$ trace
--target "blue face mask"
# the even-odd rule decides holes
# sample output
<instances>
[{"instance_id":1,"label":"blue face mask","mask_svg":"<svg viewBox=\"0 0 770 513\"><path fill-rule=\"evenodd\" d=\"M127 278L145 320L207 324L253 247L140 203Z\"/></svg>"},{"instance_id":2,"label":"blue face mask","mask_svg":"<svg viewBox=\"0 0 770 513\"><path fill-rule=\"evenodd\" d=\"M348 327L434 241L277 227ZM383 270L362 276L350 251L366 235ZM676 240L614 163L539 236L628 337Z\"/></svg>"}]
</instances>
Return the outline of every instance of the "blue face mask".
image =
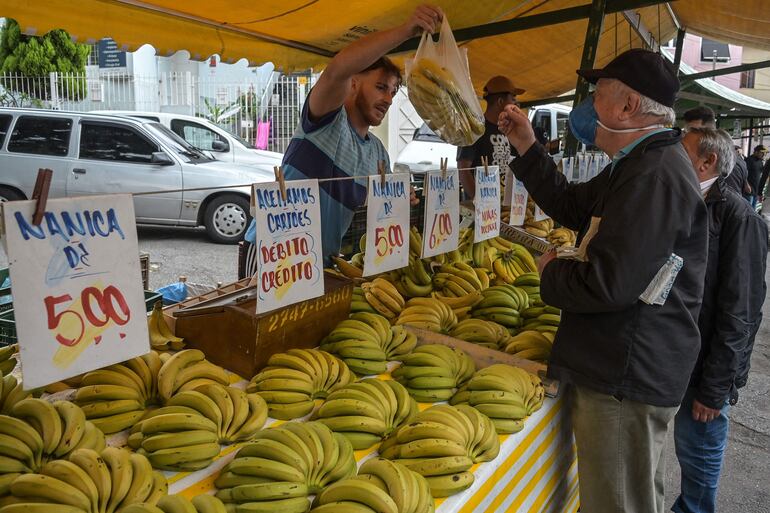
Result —
<instances>
[{"instance_id":1,"label":"blue face mask","mask_svg":"<svg viewBox=\"0 0 770 513\"><path fill-rule=\"evenodd\" d=\"M568 121L570 130L577 140L588 146L594 145L595 141L597 127L599 122L597 113L594 107L593 96L590 96L573 108L569 115Z\"/></svg>"},{"instance_id":2,"label":"blue face mask","mask_svg":"<svg viewBox=\"0 0 770 513\"><path fill-rule=\"evenodd\" d=\"M601 122L595 109L593 96L590 96L571 110L568 120L570 129L573 135L582 143L588 146L595 145L597 127L600 126L606 131L620 134L625 133L629 133L651 129L665 127L661 124L655 124L644 127L621 129L613 129L608 127Z\"/></svg>"}]
</instances>

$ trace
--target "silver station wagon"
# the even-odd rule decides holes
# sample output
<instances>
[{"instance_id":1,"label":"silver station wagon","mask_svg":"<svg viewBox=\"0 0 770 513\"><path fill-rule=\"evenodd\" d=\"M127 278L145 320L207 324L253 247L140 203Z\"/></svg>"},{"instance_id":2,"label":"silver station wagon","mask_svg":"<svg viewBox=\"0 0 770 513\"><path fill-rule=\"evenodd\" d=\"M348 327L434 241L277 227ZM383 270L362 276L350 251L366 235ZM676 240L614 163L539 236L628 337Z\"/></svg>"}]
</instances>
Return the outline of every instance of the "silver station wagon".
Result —
<instances>
[{"instance_id":1,"label":"silver station wagon","mask_svg":"<svg viewBox=\"0 0 770 513\"><path fill-rule=\"evenodd\" d=\"M54 170L48 197L65 197L119 193L152 193L133 196L137 223L178 226L204 226L210 239L219 243L235 243L241 239L250 221L249 206L250 184L275 180L272 166L217 161L191 145L168 128L155 121L111 115L45 110L0 108L0 202L31 198L39 167Z\"/></svg>"}]
</instances>

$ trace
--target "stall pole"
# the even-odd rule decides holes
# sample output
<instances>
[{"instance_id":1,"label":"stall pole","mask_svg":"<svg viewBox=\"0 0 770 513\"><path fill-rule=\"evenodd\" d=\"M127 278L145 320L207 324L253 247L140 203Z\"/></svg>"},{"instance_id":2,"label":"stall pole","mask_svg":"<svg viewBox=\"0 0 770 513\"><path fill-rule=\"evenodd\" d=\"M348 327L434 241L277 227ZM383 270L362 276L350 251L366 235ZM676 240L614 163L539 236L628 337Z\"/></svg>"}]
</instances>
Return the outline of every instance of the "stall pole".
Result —
<instances>
[{"instance_id":1,"label":"stall pole","mask_svg":"<svg viewBox=\"0 0 770 513\"><path fill-rule=\"evenodd\" d=\"M678 74L680 67L683 49L684 42L686 34L686 29L682 28L678 28L676 44L674 60L673 64Z\"/></svg>"},{"instance_id":2,"label":"stall pole","mask_svg":"<svg viewBox=\"0 0 770 513\"><path fill-rule=\"evenodd\" d=\"M591 8L581 62L580 69L591 68L594 64L597 50L602 30L606 5L606 0L594 0L591 5ZM589 83L581 77L578 77L574 101L573 105L577 105L587 97L589 92ZM576 155L578 148L578 141L568 129L565 150L565 156L572 156Z\"/></svg>"}]
</instances>

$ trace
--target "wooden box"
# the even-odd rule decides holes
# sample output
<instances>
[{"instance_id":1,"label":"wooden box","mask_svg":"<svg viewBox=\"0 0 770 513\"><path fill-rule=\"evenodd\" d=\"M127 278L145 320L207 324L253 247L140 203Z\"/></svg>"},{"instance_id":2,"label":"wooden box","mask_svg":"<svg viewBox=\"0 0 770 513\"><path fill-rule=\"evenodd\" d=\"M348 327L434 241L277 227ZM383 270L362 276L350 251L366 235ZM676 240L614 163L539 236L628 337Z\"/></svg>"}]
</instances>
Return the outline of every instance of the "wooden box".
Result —
<instances>
[{"instance_id":1,"label":"wooden box","mask_svg":"<svg viewBox=\"0 0 770 513\"><path fill-rule=\"evenodd\" d=\"M326 295L281 309L261 314L256 313L255 288L247 288L248 279L241 280L199 297L190 299L163 311L168 317L171 313L175 317L174 330L176 335L184 338L187 348L196 348L202 350L210 361L238 374L248 380L264 366L272 354L294 348L314 348L340 322L349 315L353 284L350 280L327 273L324 278Z\"/></svg>"}]
</instances>

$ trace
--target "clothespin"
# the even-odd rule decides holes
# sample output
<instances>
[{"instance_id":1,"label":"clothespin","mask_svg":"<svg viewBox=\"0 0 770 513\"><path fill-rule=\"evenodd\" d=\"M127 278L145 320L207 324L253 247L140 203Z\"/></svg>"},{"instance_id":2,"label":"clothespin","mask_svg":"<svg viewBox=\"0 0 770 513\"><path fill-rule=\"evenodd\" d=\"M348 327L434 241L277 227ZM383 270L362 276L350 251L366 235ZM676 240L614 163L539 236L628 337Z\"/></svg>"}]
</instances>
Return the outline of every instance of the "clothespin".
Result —
<instances>
[{"instance_id":1,"label":"clothespin","mask_svg":"<svg viewBox=\"0 0 770 513\"><path fill-rule=\"evenodd\" d=\"M441 158L440 161L440 167L442 175L442 179L446 179L447 170L448 164L448 158Z\"/></svg>"},{"instance_id":2,"label":"clothespin","mask_svg":"<svg viewBox=\"0 0 770 513\"><path fill-rule=\"evenodd\" d=\"M386 173L385 164L383 160L379 160L378 163L378 171L380 175L381 179L381 185L384 189L386 182Z\"/></svg>"},{"instance_id":3,"label":"clothespin","mask_svg":"<svg viewBox=\"0 0 770 513\"><path fill-rule=\"evenodd\" d=\"M286 203L287 197L286 188L284 176L282 168L279 166L274 166L275 179L279 182L279 184L282 200Z\"/></svg>"},{"instance_id":4,"label":"clothespin","mask_svg":"<svg viewBox=\"0 0 770 513\"><path fill-rule=\"evenodd\" d=\"M485 176L489 177L488 164L488 159L486 156L482 156L481 160L484 168Z\"/></svg>"},{"instance_id":5,"label":"clothespin","mask_svg":"<svg viewBox=\"0 0 770 513\"><path fill-rule=\"evenodd\" d=\"M37 201L32 221L34 225L38 225L41 223L46 206L53 170L46 168L39 168L37 178L34 186L32 198Z\"/></svg>"}]
</instances>

